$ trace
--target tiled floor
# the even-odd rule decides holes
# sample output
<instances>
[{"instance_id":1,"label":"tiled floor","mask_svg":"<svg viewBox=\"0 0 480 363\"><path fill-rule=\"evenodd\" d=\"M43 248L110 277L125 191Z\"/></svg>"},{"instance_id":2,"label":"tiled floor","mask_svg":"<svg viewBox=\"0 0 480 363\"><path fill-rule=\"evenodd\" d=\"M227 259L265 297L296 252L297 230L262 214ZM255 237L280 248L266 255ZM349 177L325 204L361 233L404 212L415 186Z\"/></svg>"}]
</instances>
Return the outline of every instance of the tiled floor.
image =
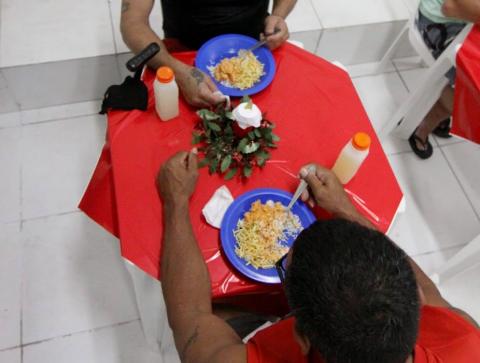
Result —
<instances>
[{"instance_id":1,"label":"tiled floor","mask_svg":"<svg viewBox=\"0 0 480 363\"><path fill-rule=\"evenodd\" d=\"M119 0L103 0L75 2L0 0L0 187L0 363L75 362L129 363L158 362L162 359L147 348L141 329L130 279L119 256L118 241L78 211L76 207L95 165L105 137L105 118L97 114L99 99L106 86L126 76L122 67L129 55L113 53L126 51L118 30ZM464 245L480 232L479 147L458 139L434 140L434 156L428 161L417 160L405 141L386 136L382 143L406 196L406 212L399 216L389 234L403 248L430 274L436 271ZM289 21L295 39L302 41L307 49L327 57L350 59L352 64L368 61L366 53L351 52L351 46L376 30L377 43L381 45L389 40L379 31L396 31L415 8L416 0L368 0L367 4L343 0L301 0ZM394 61L383 74L375 74L375 64L362 64L348 67L359 95L375 127L380 128L421 78L423 71L413 59ZM43 69L39 85L29 83L38 71L38 66ZM24 17L27 27L20 30L13 18ZM30 64L71 59L58 69L56 64ZM331 8L333 2L346 15L339 18ZM153 24L160 31L161 18L157 10ZM379 10L373 18L368 8ZM14 40L22 40L21 46L14 45ZM59 20L59 13L70 15ZM70 83L59 82L67 77Z\"/></svg>"}]
</instances>

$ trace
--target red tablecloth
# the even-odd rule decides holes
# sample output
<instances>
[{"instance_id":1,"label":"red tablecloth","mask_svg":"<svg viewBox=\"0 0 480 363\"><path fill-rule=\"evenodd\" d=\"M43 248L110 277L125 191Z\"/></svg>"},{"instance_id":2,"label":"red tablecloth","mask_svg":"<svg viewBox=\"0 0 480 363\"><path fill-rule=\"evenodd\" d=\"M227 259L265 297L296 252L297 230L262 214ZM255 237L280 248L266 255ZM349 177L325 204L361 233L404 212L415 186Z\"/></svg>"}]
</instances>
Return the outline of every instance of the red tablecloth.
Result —
<instances>
[{"instance_id":1,"label":"red tablecloth","mask_svg":"<svg viewBox=\"0 0 480 363\"><path fill-rule=\"evenodd\" d=\"M457 70L455 89L454 110L453 114L452 133L459 136L474 142L480 144L480 25L476 24L472 29L458 53L456 58Z\"/></svg>"},{"instance_id":2,"label":"red tablecloth","mask_svg":"<svg viewBox=\"0 0 480 363\"><path fill-rule=\"evenodd\" d=\"M347 73L320 58L288 44L274 52L277 68L276 76L272 84L261 93L253 97L254 102L277 124L276 132L281 138L278 149L274 151L264 170L255 170L249 181L238 179L226 182L218 175L210 176L205 168L201 170L198 186L191 200L190 212L195 234L211 275L213 297L218 298L240 294L278 291L279 287L258 284L243 277L231 267L219 248L219 231L209 226L200 211L217 188L225 183L235 197L248 190L261 187L272 187L294 192L298 182L296 175L301 166L312 161L328 166L332 166L340 150L356 131L367 131L373 139L370 154L357 175L347 187L352 199L382 232L388 229L402 198L402 193L359 98ZM197 117L194 111L181 100L179 118L166 122L160 121L154 110L152 88L153 72L147 71L144 78L150 92L149 111L111 112L108 117L108 141L80 206L85 213L120 238L122 255L152 276L158 279L162 232L162 206L158 198L154 181L159 166L176 151L191 149L191 133ZM177 55L182 61L192 64L196 53L190 52Z\"/></svg>"}]
</instances>

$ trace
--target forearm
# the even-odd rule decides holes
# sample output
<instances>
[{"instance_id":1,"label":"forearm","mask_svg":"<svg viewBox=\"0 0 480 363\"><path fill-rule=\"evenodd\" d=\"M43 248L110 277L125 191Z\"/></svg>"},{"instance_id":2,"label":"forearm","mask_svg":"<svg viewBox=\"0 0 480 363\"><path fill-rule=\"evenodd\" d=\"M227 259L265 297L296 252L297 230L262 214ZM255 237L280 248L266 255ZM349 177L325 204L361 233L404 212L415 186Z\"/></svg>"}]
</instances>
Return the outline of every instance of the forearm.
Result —
<instances>
[{"instance_id":1,"label":"forearm","mask_svg":"<svg viewBox=\"0 0 480 363\"><path fill-rule=\"evenodd\" d=\"M189 316L211 312L211 291L209 275L208 271L194 236L189 216L188 201L172 204L164 204L164 236L162 248L161 268L163 293L165 298L169 322L175 332L175 327L184 325Z\"/></svg>"},{"instance_id":2,"label":"forearm","mask_svg":"<svg viewBox=\"0 0 480 363\"><path fill-rule=\"evenodd\" d=\"M478 23L480 22L480 0L445 0L443 4L442 11L446 16L455 18L471 22Z\"/></svg>"},{"instance_id":3,"label":"forearm","mask_svg":"<svg viewBox=\"0 0 480 363\"><path fill-rule=\"evenodd\" d=\"M273 8L272 11L272 15L281 16L284 20L292 10L296 4L297 0L274 0Z\"/></svg>"},{"instance_id":4,"label":"forearm","mask_svg":"<svg viewBox=\"0 0 480 363\"><path fill-rule=\"evenodd\" d=\"M150 44L154 42L160 45L160 51L148 62L148 66L154 69L156 69L161 66L168 66L175 69L178 64L180 62L170 55L163 42L157 34L152 30L148 24L136 22L136 23L126 21L126 22L122 24L121 30L123 39L131 51L135 54L139 53Z\"/></svg>"}]
</instances>

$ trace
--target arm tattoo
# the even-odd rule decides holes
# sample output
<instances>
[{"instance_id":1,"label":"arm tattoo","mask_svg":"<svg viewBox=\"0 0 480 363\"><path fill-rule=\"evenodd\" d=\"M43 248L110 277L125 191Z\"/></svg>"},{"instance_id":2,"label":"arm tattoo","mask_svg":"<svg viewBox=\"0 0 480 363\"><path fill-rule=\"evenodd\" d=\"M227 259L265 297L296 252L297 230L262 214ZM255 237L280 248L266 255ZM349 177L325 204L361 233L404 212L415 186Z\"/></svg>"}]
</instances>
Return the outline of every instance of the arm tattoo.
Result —
<instances>
[{"instance_id":1,"label":"arm tattoo","mask_svg":"<svg viewBox=\"0 0 480 363\"><path fill-rule=\"evenodd\" d=\"M192 344L196 342L197 339L199 334L198 331L198 325L197 325L194 330L194 331L185 344L180 355L181 361L184 361L189 348L190 348Z\"/></svg>"},{"instance_id":2,"label":"arm tattoo","mask_svg":"<svg viewBox=\"0 0 480 363\"><path fill-rule=\"evenodd\" d=\"M126 0L122 0L121 11L123 13L127 12L129 10L130 6L130 2Z\"/></svg>"},{"instance_id":3,"label":"arm tattoo","mask_svg":"<svg viewBox=\"0 0 480 363\"><path fill-rule=\"evenodd\" d=\"M204 74L197 68L193 68L190 73L192 77L196 80L197 84L197 86L201 83L203 82L204 78Z\"/></svg>"}]
</instances>

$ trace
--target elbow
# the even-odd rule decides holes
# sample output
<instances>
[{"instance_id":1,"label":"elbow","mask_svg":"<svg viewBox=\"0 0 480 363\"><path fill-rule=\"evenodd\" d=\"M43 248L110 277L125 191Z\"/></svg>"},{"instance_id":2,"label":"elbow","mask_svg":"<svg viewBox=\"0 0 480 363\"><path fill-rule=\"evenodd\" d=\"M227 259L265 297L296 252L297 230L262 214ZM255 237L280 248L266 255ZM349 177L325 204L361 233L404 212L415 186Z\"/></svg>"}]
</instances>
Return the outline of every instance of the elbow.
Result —
<instances>
[{"instance_id":1,"label":"elbow","mask_svg":"<svg viewBox=\"0 0 480 363\"><path fill-rule=\"evenodd\" d=\"M127 43L128 36L130 32L131 25L129 21L122 18L120 24L120 31L122 38L125 43Z\"/></svg>"},{"instance_id":2,"label":"elbow","mask_svg":"<svg viewBox=\"0 0 480 363\"><path fill-rule=\"evenodd\" d=\"M123 41L126 42L126 38L128 33L128 28L126 24L125 20L122 19L120 23L120 31Z\"/></svg>"},{"instance_id":3,"label":"elbow","mask_svg":"<svg viewBox=\"0 0 480 363\"><path fill-rule=\"evenodd\" d=\"M139 19L135 19L126 18L122 17L120 24L120 32L122 36L123 41L128 45L133 35L134 35L140 31L142 31L142 28L150 26L149 25L147 21L146 23Z\"/></svg>"},{"instance_id":4,"label":"elbow","mask_svg":"<svg viewBox=\"0 0 480 363\"><path fill-rule=\"evenodd\" d=\"M445 0L442 5L442 6L441 10L444 15L448 17L455 17L456 13L455 11L456 7L455 2L454 0Z\"/></svg>"}]
</instances>

